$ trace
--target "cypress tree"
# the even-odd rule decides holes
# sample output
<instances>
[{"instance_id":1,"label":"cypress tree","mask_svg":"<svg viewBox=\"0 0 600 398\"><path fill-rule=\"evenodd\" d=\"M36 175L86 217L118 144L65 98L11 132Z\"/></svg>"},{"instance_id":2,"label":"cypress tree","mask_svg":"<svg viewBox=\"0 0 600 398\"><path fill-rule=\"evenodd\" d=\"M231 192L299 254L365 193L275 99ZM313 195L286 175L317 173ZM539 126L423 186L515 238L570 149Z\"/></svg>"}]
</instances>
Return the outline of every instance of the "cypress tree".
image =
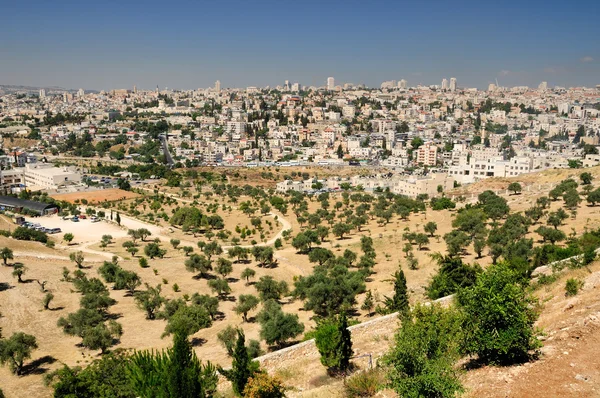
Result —
<instances>
[{"instance_id":1,"label":"cypress tree","mask_svg":"<svg viewBox=\"0 0 600 398\"><path fill-rule=\"evenodd\" d=\"M174 344L170 353L170 368L168 372L168 389L170 397L187 397L191 398L199 396L201 391L199 384L199 378L195 371L198 371L192 360L193 353L189 342L186 335L182 333L176 333L174 337Z\"/></svg>"},{"instance_id":2,"label":"cypress tree","mask_svg":"<svg viewBox=\"0 0 600 398\"><path fill-rule=\"evenodd\" d=\"M392 312L397 311L403 314L407 312L409 309L408 295L407 291L406 280L403 270L398 270L394 275L394 297L390 299L391 298L385 297L385 303L388 310Z\"/></svg>"},{"instance_id":3,"label":"cypress tree","mask_svg":"<svg viewBox=\"0 0 600 398\"><path fill-rule=\"evenodd\" d=\"M233 355L232 368L231 370L225 370L219 367L219 372L225 376L232 384L233 390L236 395L242 396L245 387L249 379L258 369L258 363L251 360L245 345L245 337L243 331L238 330L238 336Z\"/></svg>"},{"instance_id":4,"label":"cypress tree","mask_svg":"<svg viewBox=\"0 0 600 398\"><path fill-rule=\"evenodd\" d=\"M348 328L348 324L346 314L342 313L339 320L338 325L338 333L339 337L337 350L339 358L339 371L345 373L350 367L350 360L354 353L352 349L352 345L351 334Z\"/></svg>"}]
</instances>

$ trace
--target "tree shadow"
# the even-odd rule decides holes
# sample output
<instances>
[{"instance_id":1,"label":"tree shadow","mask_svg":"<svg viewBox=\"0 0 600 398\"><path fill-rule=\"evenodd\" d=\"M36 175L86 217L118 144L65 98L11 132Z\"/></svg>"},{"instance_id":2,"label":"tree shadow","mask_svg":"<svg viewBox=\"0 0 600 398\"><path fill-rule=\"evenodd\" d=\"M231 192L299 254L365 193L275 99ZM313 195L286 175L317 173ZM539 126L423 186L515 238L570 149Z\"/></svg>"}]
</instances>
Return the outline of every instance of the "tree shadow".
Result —
<instances>
[{"instance_id":1,"label":"tree shadow","mask_svg":"<svg viewBox=\"0 0 600 398\"><path fill-rule=\"evenodd\" d=\"M198 337L193 337L190 342L192 346L197 347L204 345L207 341L206 339Z\"/></svg>"},{"instance_id":2,"label":"tree shadow","mask_svg":"<svg viewBox=\"0 0 600 398\"><path fill-rule=\"evenodd\" d=\"M42 365L50 365L56 362L56 359L53 357L48 355L37 359L24 366L23 366L21 375L38 375L46 373L49 369Z\"/></svg>"},{"instance_id":3,"label":"tree shadow","mask_svg":"<svg viewBox=\"0 0 600 398\"><path fill-rule=\"evenodd\" d=\"M10 289L14 288L14 286L12 286L8 283L4 282L0 282L0 292Z\"/></svg>"},{"instance_id":4,"label":"tree shadow","mask_svg":"<svg viewBox=\"0 0 600 398\"><path fill-rule=\"evenodd\" d=\"M206 280L211 280L218 279L218 276L206 273L204 274L198 274L192 277L192 279L197 280L205 279Z\"/></svg>"},{"instance_id":5,"label":"tree shadow","mask_svg":"<svg viewBox=\"0 0 600 398\"><path fill-rule=\"evenodd\" d=\"M59 311L65 309L65 307L64 306L60 306L58 307L48 308L49 311Z\"/></svg>"},{"instance_id":6,"label":"tree shadow","mask_svg":"<svg viewBox=\"0 0 600 398\"><path fill-rule=\"evenodd\" d=\"M227 280L228 283L235 283L240 281L240 279L233 277L228 277Z\"/></svg>"},{"instance_id":7,"label":"tree shadow","mask_svg":"<svg viewBox=\"0 0 600 398\"><path fill-rule=\"evenodd\" d=\"M35 281L35 279L31 279L30 278L26 279L23 279L22 282L19 283L27 284L31 283Z\"/></svg>"},{"instance_id":8,"label":"tree shadow","mask_svg":"<svg viewBox=\"0 0 600 398\"><path fill-rule=\"evenodd\" d=\"M221 312L222 311L217 311L213 317L213 320L221 320L225 319L225 313Z\"/></svg>"}]
</instances>

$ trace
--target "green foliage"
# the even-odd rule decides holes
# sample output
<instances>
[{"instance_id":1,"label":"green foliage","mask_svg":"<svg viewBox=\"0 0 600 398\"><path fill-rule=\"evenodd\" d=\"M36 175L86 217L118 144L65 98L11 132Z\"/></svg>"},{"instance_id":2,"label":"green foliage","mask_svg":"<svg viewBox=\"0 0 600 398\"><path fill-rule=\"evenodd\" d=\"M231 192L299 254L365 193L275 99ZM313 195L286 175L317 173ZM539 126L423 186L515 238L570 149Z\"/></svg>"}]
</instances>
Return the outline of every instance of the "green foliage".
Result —
<instances>
[{"instance_id":1,"label":"green foliage","mask_svg":"<svg viewBox=\"0 0 600 398\"><path fill-rule=\"evenodd\" d=\"M13 231L12 236L13 238L18 240L35 241L43 243L47 243L49 237L45 233L31 229L19 226Z\"/></svg>"},{"instance_id":2,"label":"green foliage","mask_svg":"<svg viewBox=\"0 0 600 398\"><path fill-rule=\"evenodd\" d=\"M574 296L578 294L579 290L583 287L584 283L584 282L578 279L574 278L570 278L566 281L565 288L565 295L568 296Z\"/></svg>"},{"instance_id":3,"label":"green foliage","mask_svg":"<svg viewBox=\"0 0 600 398\"><path fill-rule=\"evenodd\" d=\"M256 282L254 286L259 293L261 301L265 302L269 300L279 300L283 296L287 294L289 290L288 287L287 282L283 281L277 281L272 277L267 275L260 278L258 282Z\"/></svg>"},{"instance_id":4,"label":"green foliage","mask_svg":"<svg viewBox=\"0 0 600 398\"><path fill-rule=\"evenodd\" d=\"M263 307L257 318L261 326L260 335L262 339L266 341L268 345L281 345L288 340L297 336L304 331L304 325L299 320L298 315L294 314L288 314L283 312L280 305L276 301L271 299L264 302Z\"/></svg>"},{"instance_id":5,"label":"green foliage","mask_svg":"<svg viewBox=\"0 0 600 398\"><path fill-rule=\"evenodd\" d=\"M146 290L137 292L134 295L135 301L138 307L146 312L146 319L150 320L155 319L156 313L160 306L164 303L165 299L160 296L161 290L161 286L160 284L155 287L153 287L146 283Z\"/></svg>"},{"instance_id":6,"label":"green foliage","mask_svg":"<svg viewBox=\"0 0 600 398\"><path fill-rule=\"evenodd\" d=\"M258 370L259 364L253 361L248 354L244 334L241 330L237 330L237 339L233 353L232 370L225 370L219 367L219 372L229 380L232 384L233 390L236 395L241 396L243 393L249 378L253 376Z\"/></svg>"},{"instance_id":7,"label":"green foliage","mask_svg":"<svg viewBox=\"0 0 600 398\"><path fill-rule=\"evenodd\" d=\"M436 197L431 199L431 208L434 210L438 211L448 209L453 209L456 207L456 203L447 197Z\"/></svg>"},{"instance_id":8,"label":"green foliage","mask_svg":"<svg viewBox=\"0 0 600 398\"><path fill-rule=\"evenodd\" d=\"M185 334L177 333L174 337L173 347L166 351L158 352L141 351L134 354L131 359L127 369L127 375L131 383L132 388L137 396L148 398L176 397L181 398L202 398L214 396L218 380L215 369L209 362L204 366L196 356Z\"/></svg>"},{"instance_id":9,"label":"green foliage","mask_svg":"<svg viewBox=\"0 0 600 398\"><path fill-rule=\"evenodd\" d=\"M247 316L248 312L256 308L260 301L256 296L252 295L239 295L237 304L234 308L235 314L241 314L244 322L247 322L248 320Z\"/></svg>"},{"instance_id":10,"label":"green foliage","mask_svg":"<svg viewBox=\"0 0 600 398\"><path fill-rule=\"evenodd\" d=\"M382 361L388 370L388 379L391 387L402 397L428 397L451 398L463 391L458 372L455 366L455 362L458 358L458 345L460 338L460 318L456 311L449 309L444 309L438 305L426 306L418 305L404 319L395 337L395 344L385 356Z\"/></svg>"},{"instance_id":11,"label":"green foliage","mask_svg":"<svg viewBox=\"0 0 600 398\"><path fill-rule=\"evenodd\" d=\"M158 243L153 242L148 244L144 247L144 251L145 255L149 257L150 259L154 259L155 257L162 258L163 258L167 251L165 249L161 249Z\"/></svg>"},{"instance_id":12,"label":"green foliage","mask_svg":"<svg viewBox=\"0 0 600 398\"><path fill-rule=\"evenodd\" d=\"M136 396L127 375L127 371L129 362L129 358L123 354L117 353L109 353L99 358L83 369L78 367L71 368L66 365L50 374L46 377L46 381L54 388L54 398L135 398Z\"/></svg>"},{"instance_id":13,"label":"green foliage","mask_svg":"<svg viewBox=\"0 0 600 398\"><path fill-rule=\"evenodd\" d=\"M312 274L308 276L302 276L297 279L295 283L295 287L294 296L303 300L305 309L314 311L318 315L324 317L329 317L333 315L338 314L342 311L351 309L354 305L356 295L365 291L365 287L363 274L356 272L351 272L343 265L337 264L331 267L321 266L316 266Z\"/></svg>"},{"instance_id":14,"label":"green foliage","mask_svg":"<svg viewBox=\"0 0 600 398\"><path fill-rule=\"evenodd\" d=\"M193 304L188 306L184 304L177 307L177 310L169 317L163 336L174 334L180 334L188 336L195 333L201 329L210 327L212 324L212 320L207 310L202 306Z\"/></svg>"},{"instance_id":15,"label":"green foliage","mask_svg":"<svg viewBox=\"0 0 600 398\"><path fill-rule=\"evenodd\" d=\"M408 291L407 293L406 279L403 270L398 270L394 275L394 296L391 298L385 297L384 301L386 308L389 313L397 312L404 313L409 310Z\"/></svg>"},{"instance_id":16,"label":"green foliage","mask_svg":"<svg viewBox=\"0 0 600 398\"><path fill-rule=\"evenodd\" d=\"M446 256L439 256L437 260L439 267L438 273L434 276L426 290L427 296L434 300L456 293L459 289L471 286L476 282L478 276L482 271L481 267L476 264L472 265L466 264L459 258Z\"/></svg>"},{"instance_id":17,"label":"green foliage","mask_svg":"<svg viewBox=\"0 0 600 398\"><path fill-rule=\"evenodd\" d=\"M323 365L327 367L330 373L344 373L350 368L350 359L353 354L351 338L346 315L343 312L338 318L323 322L317 327L315 335L315 343L321 356L320 360Z\"/></svg>"},{"instance_id":18,"label":"green foliage","mask_svg":"<svg viewBox=\"0 0 600 398\"><path fill-rule=\"evenodd\" d=\"M10 338L4 339L0 339L0 364L4 365L7 364L12 372L16 375L21 375L23 369L24 361L30 358L33 350L38 348L35 336L29 335L22 332L18 332L13 334Z\"/></svg>"},{"instance_id":19,"label":"green foliage","mask_svg":"<svg viewBox=\"0 0 600 398\"><path fill-rule=\"evenodd\" d=\"M462 329L465 336L463 340L461 350L466 354L477 354L480 360L487 363L511 363L528 359L530 350L538 348L539 343L535 337L533 326L537 316L532 307L532 299L526 292L522 283L522 275L512 270L509 265L502 263L490 266L484 273L479 275L475 284L458 292L457 300L459 307L465 315Z\"/></svg>"}]
</instances>

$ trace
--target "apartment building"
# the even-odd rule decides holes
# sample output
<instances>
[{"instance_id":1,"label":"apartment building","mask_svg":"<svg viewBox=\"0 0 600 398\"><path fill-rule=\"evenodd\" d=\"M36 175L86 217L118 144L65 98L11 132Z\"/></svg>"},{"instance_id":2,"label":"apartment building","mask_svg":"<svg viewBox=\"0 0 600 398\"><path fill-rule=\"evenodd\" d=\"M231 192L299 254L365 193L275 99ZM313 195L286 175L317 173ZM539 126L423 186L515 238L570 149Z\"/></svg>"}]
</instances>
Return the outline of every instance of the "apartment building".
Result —
<instances>
[{"instance_id":1,"label":"apartment building","mask_svg":"<svg viewBox=\"0 0 600 398\"><path fill-rule=\"evenodd\" d=\"M438 148L436 145L430 142L428 142L418 148L416 162L424 166L434 166L437 164Z\"/></svg>"}]
</instances>

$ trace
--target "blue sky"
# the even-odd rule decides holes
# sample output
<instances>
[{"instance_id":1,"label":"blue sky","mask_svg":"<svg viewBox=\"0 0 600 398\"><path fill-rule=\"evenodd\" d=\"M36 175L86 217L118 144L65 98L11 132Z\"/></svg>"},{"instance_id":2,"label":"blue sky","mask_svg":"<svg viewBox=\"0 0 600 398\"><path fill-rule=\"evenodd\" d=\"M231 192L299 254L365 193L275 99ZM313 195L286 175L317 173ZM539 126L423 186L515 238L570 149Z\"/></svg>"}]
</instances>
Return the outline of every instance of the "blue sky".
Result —
<instances>
[{"instance_id":1,"label":"blue sky","mask_svg":"<svg viewBox=\"0 0 600 398\"><path fill-rule=\"evenodd\" d=\"M110 0L102 1L44 0L14 1L2 0L0 4L3 16L0 25L0 84L55 85L70 88L106 89L132 87L190 89L211 86L219 78L223 87L274 86L288 80L306 85L324 85L327 76L334 76L337 82L351 82L377 86L383 81L406 79L409 84L439 84L442 78L457 77L460 86L485 88L497 78L501 85L536 85L544 79L551 85L574 86L600 84L600 1L454 1L354 1L200 1Z\"/></svg>"}]
</instances>

